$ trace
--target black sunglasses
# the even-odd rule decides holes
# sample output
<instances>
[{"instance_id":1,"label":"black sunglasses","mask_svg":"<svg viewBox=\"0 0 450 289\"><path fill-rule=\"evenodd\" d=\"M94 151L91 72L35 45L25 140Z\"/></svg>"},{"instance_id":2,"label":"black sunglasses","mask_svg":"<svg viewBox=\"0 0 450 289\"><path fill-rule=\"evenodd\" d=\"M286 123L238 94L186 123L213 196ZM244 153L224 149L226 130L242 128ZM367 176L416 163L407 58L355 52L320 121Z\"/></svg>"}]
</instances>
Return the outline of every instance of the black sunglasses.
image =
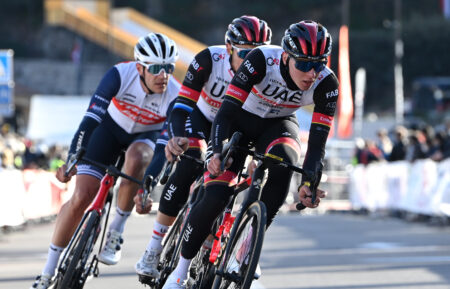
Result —
<instances>
[{"instance_id":1,"label":"black sunglasses","mask_svg":"<svg viewBox=\"0 0 450 289\"><path fill-rule=\"evenodd\" d=\"M308 72L312 69L313 69L318 73L325 69L327 63L326 59L325 61L314 61L299 59L294 59L295 63L295 67L299 70L303 72Z\"/></svg>"}]
</instances>

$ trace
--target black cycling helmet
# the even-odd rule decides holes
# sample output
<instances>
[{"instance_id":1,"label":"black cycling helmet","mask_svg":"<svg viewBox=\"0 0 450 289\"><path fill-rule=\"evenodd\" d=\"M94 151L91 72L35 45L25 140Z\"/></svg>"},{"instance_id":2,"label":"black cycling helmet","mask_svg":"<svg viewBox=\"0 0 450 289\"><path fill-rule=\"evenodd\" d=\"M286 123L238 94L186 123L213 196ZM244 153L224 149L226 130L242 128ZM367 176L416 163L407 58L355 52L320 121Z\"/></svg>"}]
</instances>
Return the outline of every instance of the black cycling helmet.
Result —
<instances>
[{"instance_id":1,"label":"black cycling helmet","mask_svg":"<svg viewBox=\"0 0 450 289\"><path fill-rule=\"evenodd\" d=\"M281 45L285 52L295 59L302 58L313 60L325 60L331 52L332 46L332 39L326 28L319 23L310 20L307 20L292 24L285 32L285 36L282 38Z\"/></svg>"},{"instance_id":2,"label":"black cycling helmet","mask_svg":"<svg viewBox=\"0 0 450 289\"><path fill-rule=\"evenodd\" d=\"M231 24L228 25L228 29L225 35L225 42L228 43L240 45L249 45L258 46L268 44L270 44L271 40L272 33L270 28L266 22L254 16L249 16L245 15L240 17L233 20Z\"/></svg>"}]
</instances>

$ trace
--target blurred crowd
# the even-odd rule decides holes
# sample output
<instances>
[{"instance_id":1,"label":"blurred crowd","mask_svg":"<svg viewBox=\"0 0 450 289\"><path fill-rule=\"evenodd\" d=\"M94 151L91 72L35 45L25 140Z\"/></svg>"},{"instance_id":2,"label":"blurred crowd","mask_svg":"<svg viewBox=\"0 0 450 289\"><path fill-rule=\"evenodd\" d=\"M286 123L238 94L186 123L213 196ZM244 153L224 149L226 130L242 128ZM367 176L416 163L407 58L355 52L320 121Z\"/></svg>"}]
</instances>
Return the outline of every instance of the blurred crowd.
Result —
<instances>
[{"instance_id":1,"label":"blurred crowd","mask_svg":"<svg viewBox=\"0 0 450 289\"><path fill-rule=\"evenodd\" d=\"M398 126L389 131L385 129L378 130L376 136L372 139L355 138L355 143L356 147L353 159L353 164L367 164L378 161L386 161L390 162L404 160L412 162L419 159L424 159L428 158L438 162L442 160L450 157L450 119L448 119L442 127L438 129L428 125L419 125L408 127L402 126ZM57 145L48 146L42 143L37 143L18 134L10 130L8 124L2 124L0 132L0 168L33 169L38 168L53 171L63 164L67 156L67 148Z\"/></svg>"},{"instance_id":2,"label":"blurred crowd","mask_svg":"<svg viewBox=\"0 0 450 289\"><path fill-rule=\"evenodd\" d=\"M402 126L398 126L390 131L383 129L378 130L375 139L364 139L358 138L354 141L356 146L353 161L354 164L367 164L378 161L388 161L388 162L405 160L411 162L420 159L431 159L438 162L450 157L450 118L444 124L437 128L429 125L413 125L409 127Z\"/></svg>"},{"instance_id":3,"label":"blurred crowd","mask_svg":"<svg viewBox=\"0 0 450 289\"><path fill-rule=\"evenodd\" d=\"M33 169L41 169L54 171L63 164L67 153L67 149L57 145L48 146L44 144L39 144L16 133L10 130L10 126L7 124L2 124L0 132L0 168Z\"/></svg>"}]
</instances>

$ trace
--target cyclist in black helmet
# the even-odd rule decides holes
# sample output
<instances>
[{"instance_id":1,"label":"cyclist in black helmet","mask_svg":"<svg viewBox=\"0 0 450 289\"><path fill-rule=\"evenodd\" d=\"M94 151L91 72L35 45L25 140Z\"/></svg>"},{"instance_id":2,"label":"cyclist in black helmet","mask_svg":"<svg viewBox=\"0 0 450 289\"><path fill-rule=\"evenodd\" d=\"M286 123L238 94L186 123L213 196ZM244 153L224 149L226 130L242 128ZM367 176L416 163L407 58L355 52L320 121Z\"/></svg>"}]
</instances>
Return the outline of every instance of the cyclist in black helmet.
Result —
<instances>
[{"instance_id":1,"label":"cyclist in black helmet","mask_svg":"<svg viewBox=\"0 0 450 289\"><path fill-rule=\"evenodd\" d=\"M236 153L233 157L233 164L224 172L220 171L220 155L223 141L237 131L243 132L243 137L238 145L245 146L250 143L254 144L255 150L260 153L269 153L295 165L298 161L300 156L299 126L294 112L301 106L315 104L309 136L308 147L303 167L313 172L323 159L325 145L333 117L338 96L338 81L333 71L326 66L327 58L331 51L331 37L326 28L320 24L313 21L302 21L289 26L282 40L282 47L270 45L253 49L246 57L228 86L224 100L213 123L211 135L212 148L214 153L208 165L208 173L204 174L206 190L204 197L192 210L186 222L191 233L184 238L179 263L166 282L164 289L185 288L184 282L187 278L187 272L191 259L196 255L216 218L223 211L233 191L231 186L244 162L246 156ZM269 226L287 196L292 173L289 169L274 165L269 168L268 178L262 192L262 200L267 208L267 226ZM308 207L313 208L317 207L321 198L325 197L325 192L317 189L317 199L315 203L311 203L310 180L303 177L299 192L301 202ZM218 176L210 179L209 174Z\"/></svg>"},{"instance_id":2,"label":"cyclist in black helmet","mask_svg":"<svg viewBox=\"0 0 450 289\"><path fill-rule=\"evenodd\" d=\"M210 137L211 125L222 102L228 85L248 53L254 48L269 44L271 40L271 30L266 22L254 16L244 16L235 19L229 25L225 35L225 45L210 46L197 54L189 67L175 104L168 121L168 128L170 139L166 147L166 157L172 161L174 156L183 153L199 159L204 159L208 141ZM189 189L196 177L202 173L203 167L191 160L183 158L177 166L175 171L170 177L163 190L152 235L145 252L135 267L137 273L142 276L155 277L159 275L157 268L162 247L161 242L164 236L174 221L179 211L188 199ZM135 207L140 209L140 204Z\"/></svg>"}]
</instances>

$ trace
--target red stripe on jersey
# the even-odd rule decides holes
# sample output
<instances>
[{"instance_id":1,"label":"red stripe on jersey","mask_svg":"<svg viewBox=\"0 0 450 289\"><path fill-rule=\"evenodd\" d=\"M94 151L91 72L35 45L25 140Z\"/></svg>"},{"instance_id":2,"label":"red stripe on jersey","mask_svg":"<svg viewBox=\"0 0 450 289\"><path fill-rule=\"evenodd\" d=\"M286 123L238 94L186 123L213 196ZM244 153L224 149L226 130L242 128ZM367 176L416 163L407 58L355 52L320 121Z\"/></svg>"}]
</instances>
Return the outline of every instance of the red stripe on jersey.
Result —
<instances>
[{"instance_id":1,"label":"red stripe on jersey","mask_svg":"<svg viewBox=\"0 0 450 289\"><path fill-rule=\"evenodd\" d=\"M112 100L115 107L123 114L134 121L134 122L139 123L144 125L148 125L157 124L165 121L166 117L161 116L157 114L153 113L138 106L133 105L123 101L116 100L115 96Z\"/></svg>"},{"instance_id":2,"label":"red stripe on jersey","mask_svg":"<svg viewBox=\"0 0 450 289\"><path fill-rule=\"evenodd\" d=\"M213 107L218 108L220 107L222 102L220 101L215 100L209 96L202 90L201 95L201 96L209 105Z\"/></svg>"},{"instance_id":3,"label":"red stripe on jersey","mask_svg":"<svg viewBox=\"0 0 450 289\"><path fill-rule=\"evenodd\" d=\"M178 96L180 96L188 99L192 101L197 102L199 98L200 94L200 92L192 89L183 85L182 85L179 91Z\"/></svg>"},{"instance_id":4,"label":"red stripe on jersey","mask_svg":"<svg viewBox=\"0 0 450 289\"><path fill-rule=\"evenodd\" d=\"M302 106L300 105L294 105L278 103L274 101L267 98L266 98L262 95L254 88L252 88L252 92L259 97L265 101L271 104L272 105L281 107L292 108L298 108Z\"/></svg>"},{"instance_id":5,"label":"red stripe on jersey","mask_svg":"<svg viewBox=\"0 0 450 289\"><path fill-rule=\"evenodd\" d=\"M204 173L204 183L205 185L214 184L220 184L220 183L225 185L232 186L236 184L237 182L237 174L231 171L226 171L222 174L213 179L210 177L210 173L208 171Z\"/></svg>"},{"instance_id":6,"label":"red stripe on jersey","mask_svg":"<svg viewBox=\"0 0 450 289\"><path fill-rule=\"evenodd\" d=\"M287 145L297 152L298 155L302 154L301 153L300 144L299 146L298 142L291 138L287 137L282 137L277 139L276 139L269 144L265 152L266 153L268 153L272 147L278 144L283 144Z\"/></svg>"},{"instance_id":7,"label":"red stripe on jersey","mask_svg":"<svg viewBox=\"0 0 450 289\"><path fill-rule=\"evenodd\" d=\"M312 123L314 123L324 125L330 127L332 123L334 117L323 114L315 112L314 111L312 119Z\"/></svg>"},{"instance_id":8,"label":"red stripe on jersey","mask_svg":"<svg viewBox=\"0 0 450 289\"><path fill-rule=\"evenodd\" d=\"M231 84L230 84L226 92L226 95L230 96L238 100L243 103L244 103L248 96L249 92L246 91L235 86Z\"/></svg>"},{"instance_id":9,"label":"red stripe on jersey","mask_svg":"<svg viewBox=\"0 0 450 289\"><path fill-rule=\"evenodd\" d=\"M194 138L189 138L189 148L198 148L203 151L206 151L207 147L206 141L204 139Z\"/></svg>"}]
</instances>

